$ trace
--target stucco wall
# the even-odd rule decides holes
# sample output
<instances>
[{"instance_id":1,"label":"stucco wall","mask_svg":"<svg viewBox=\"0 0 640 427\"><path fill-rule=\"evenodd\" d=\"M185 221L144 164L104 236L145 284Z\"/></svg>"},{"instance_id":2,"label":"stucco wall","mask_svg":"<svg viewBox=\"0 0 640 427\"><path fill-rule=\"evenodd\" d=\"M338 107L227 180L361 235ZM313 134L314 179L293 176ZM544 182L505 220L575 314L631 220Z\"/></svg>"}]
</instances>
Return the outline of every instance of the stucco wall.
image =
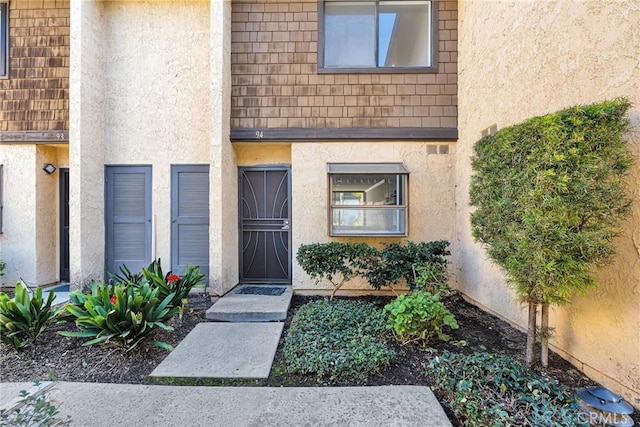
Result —
<instances>
[{"instance_id":1,"label":"stucco wall","mask_svg":"<svg viewBox=\"0 0 640 427\"><path fill-rule=\"evenodd\" d=\"M210 100L211 110L209 118L211 132L209 149L211 166L210 185L210 292L219 295L223 294L234 287L238 280L238 267L237 254L238 242L237 219L237 172L235 154L230 141L230 108L231 86L230 54L231 44L230 38L231 30L231 0L211 0L210 26L211 30L209 45L210 53Z\"/></svg>"},{"instance_id":2,"label":"stucco wall","mask_svg":"<svg viewBox=\"0 0 640 427\"><path fill-rule=\"evenodd\" d=\"M449 145L448 154L427 154L427 146L433 144L410 142L390 142L386 143L292 143L291 152L292 174L292 225L293 287L297 292L331 290L331 285L326 283L317 284L295 263L295 255L300 245L318 242L357 240L353 238L329 238L327 229L328 205L328 193L327 162L401 162L409 171L409 235L405 238L416 242L453 239L454 219L450 212L454 212L455 145ZM341 288L349 293L373 292L367 284L354 280ZM356 238L373 245L405 240L401 238L380 237Z\"/></svg>"},{"instance_id":3,"label":"stucco wall","mask_svg":"<svg viewBox=\"0 0 640 427\"><path fill-rule=\"evenodd\" d=\"M13 286L20 277L30 283L34 283L37 278L35 261L36 257L36 228L36 145L6 145L0 147L0 164L4 164L3 201L3 232L0 236L0 258L7 264L4 277L0 279L3 284Z\"/></svg>"},{"instance_id":4,"label":"stucco wall","mask_svg":"<svg viewBox=\"0 0 640 427\"><path fill-rule=\"evenodd\" d=\"M105 60L104 135L104 165L152 164L152 205L155 247L151 249L153 258L162 258L165 269L170 267L170 164L208 163L209 113L208 75L209 71L209 4L201 1L175 1L171 2L105 2L104 7L105 38L102 43Z\"/></svg>"},{"instance_id":5,"label":"stucco wall","mask_svg":"<svg viewBox=\"0 0 640 427\"><path fill-rule=\"evenodd\" d=\"M270 165L278 164L281 165L291 165L291 144L281 143L283 144L273 143L266 144L262 143L258 144L246 143L235 143L234 148L238 166L247 166Z\"/></svg>"},{"instance_id":6,"label":"stucco wall","mask_svg":"<svg viewBox=\"0 0 640 427\"><path fill-rule=\"evenodd\" d=\"M41 286L55 282L59 279L59 250L58 246L59 212L59 170L50 176L42 170L45 163L52 163L58 168L66 166L68 161L67 146L23 145L16 144L0 146L0 164L4 165L3 232L0 236L0 258L8 265L1 283L11 287L21 278L31 285Z\"/></svg>"},{"instance_id":7,"label":"stucco wall","mask_svg":"<svg viewBox=\"0 0 640 427\"><path fill-rule=\"evenodd\" d=\"M458 269L458 285L470 298L521 327L526 325L524 308L516 302L500 271L492 265L483 249L473 241L470 233L468 195L472 146L480 137L481 130L495 123L500 128L577 104L591 103L622 96L629 97L634 105L630 113L632 129L627 139L634 153L640 157L640 4L636 1L590 1L462 1L459 8L460 54L459 59L460 137L458 145L455 258ZM551 323L556 328L555 349L594 379L625 395L636 407L640 404L640 160L628 178L629 190L634 199L631 215L617 241L618 254L613 264L597 273L599 287L582 296L575 297L572 305L552 310Z\"/></svg>"},{"instance_id":8,"label":"stucco wall","mask_svg":"<svg viewBox=\"0 0 640 427\"><path fill-rule=\"evenodd\" d=\"M71 2L71 19L70 98L69 163L70 171L70 272L72 284L77 287L87 285L92 279L103 277L104 267L104 127L103 96L105 92L104 77L105 60L102 48L105 39L103 26L104 14L102 3L94 1Z\"/></svg>"},{"instance_id":9,"label":"stucco wall","mask_svg":"<svg viewBox=\"0 0 640 427\"><path fill-rule=\"evenodd\" d=\"M40 169L47 163L57 164L57 151L54 147L42 146L37 146L36 150L35 163L33 168L36 181L35 232L36 256L34 260L36 267L36 282L40 285L54 283L59 279L57 259L58 247L59 201L58 197L59 181L59 170L50 175Z\"/></svg>"}]
</instances>

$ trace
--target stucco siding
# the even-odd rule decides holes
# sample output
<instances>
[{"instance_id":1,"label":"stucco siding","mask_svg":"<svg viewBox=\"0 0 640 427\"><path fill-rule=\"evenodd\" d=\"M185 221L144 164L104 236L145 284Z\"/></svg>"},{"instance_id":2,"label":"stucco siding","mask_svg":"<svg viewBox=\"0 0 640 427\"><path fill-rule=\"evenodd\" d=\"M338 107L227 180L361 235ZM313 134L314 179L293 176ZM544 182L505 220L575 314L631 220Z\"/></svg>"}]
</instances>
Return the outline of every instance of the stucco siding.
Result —
<instances>
[{"instance_id":1,"label":"stucco siding","mask_svg":"<svg viewBox=\"0 0 640 427\"><path fill-rule=\"evenodd\" d=\"M52 163L58 168L67 166L67 146L62 147L39 145L2 145L0 149L0 162L3 166L3 232L0 236L0 258L8 265L1 282L7 286L12 286L22 278L27 284L40 286L56 282L59 278L58 241L59 217L59 170L50 175L41 170L45 163Z\"/></svg>"},{"instance_id":2,"label":"stucco siding","mask_svg":"<svg viewBox=\"0 0 640 427\"><path fill-rule=\"evenodd\" d=\"M3 173L3 232L0 236L0 258L6 265L5 276L1 279L3 284L12 286L21 278L33 284L37 278L35 259L36 237L36 172L35 168L36 160L36 146L0 146L0 164L4 164Z\"/></svg>"},{"instance_id":3,"label":"stucco siding","mask_svg":"<svg viewBox=\"0 0 640 427\"><path fill-rule=\"evenodd\" d=\"M105 57L102 49L105 38L103 22L104 12L102 3L93 1L71 2L71 49L72 55L70 61L70 123L69 142L70 188L70 272L72 285L78 287L88 285L91 280L103 277L104 273L105 244L104 231L104 114L103 110Z\"/></svg>"},{"instance_id":4,"label":"stucco siding","mask_svg":"<svg viewBox=\"0 0 640 427\"><path fill-rule=\"evenodd\" d=\"M104 7L105 38L103 42L105 62L104 133L104 165L124 165L147 164L152 166L152 186L153 238L152 258L161 258L166 269L170 266L170 164L209 163L209 115L209 3L200 1L177 1L173 2L105 2Z\"/></svg>"},{"instance_id":5,"label":"stucco siding","mask_svg":"<svg viewBox=\"0 0 640 427\"><path fill-rule=\"evenodd\" d=\"M476 302L521 327L526 325L525 312L505 283L504 276L487 258L486 252L471 237L469 218L470 211L468 195L472 146L480 137L481 130L493 124L501 128L573 105L591 103L622 96L628 97L634 105L629 115L632 127L627 139L635 156L640 156L640 6L637 1L495 1L489 2L461 1L459 9L459 45L460 137L458 145L455 253L458 287ZM627 178L629 191L634 200L629 219L623 226L622 234L616 243L618 254L613 264L597 272L598 287L584 296L576 296L570 306L552 309L551 323L556 329L553 347L590 376L629 398L636 407L640 405L640 255L640 160Z\"/></svg>"},{"instance_id":6,"label":"stucco siding","mask_svg":"<svg viewBox=\"0 0 640 427\"><path fill-rule=\"evenodd\" d=\"M454 209L455 145L449 145L449 154L427 154L427 144L412 142L388 142L384 143L307 143L292 144L291 151L292 175L292 225L293 287L297 292L330 290L332 285L325 283L316 284L300 267L295 261L295 254L301 244L334 241L363 241L373 245L401 241L406 238L379 237L357 238L330 238L328 231L328 187L327 162L400 162L409 170L409 233L406 239L416 241L453 240L454 219L451 213ZM373 292L372 288L357 279L343 286L343 291Z\"/></svg>"}]
</instances>

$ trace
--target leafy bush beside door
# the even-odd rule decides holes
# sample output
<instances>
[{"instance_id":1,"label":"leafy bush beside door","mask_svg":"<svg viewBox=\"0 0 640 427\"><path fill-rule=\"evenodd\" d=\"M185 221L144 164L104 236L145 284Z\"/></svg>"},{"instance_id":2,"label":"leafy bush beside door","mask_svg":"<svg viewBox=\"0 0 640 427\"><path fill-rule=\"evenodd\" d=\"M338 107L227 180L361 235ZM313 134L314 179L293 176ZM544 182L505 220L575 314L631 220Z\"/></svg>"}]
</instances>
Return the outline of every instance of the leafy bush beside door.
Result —
<instances>
[{"instance_id":1,"label":"leafy bush beside door","mask_svg":"<svg viewBox=\"0 0 640 427\"><path fill-rule=\"evenodd\" d=\"M308 244L299 246L296 259L303 270L318 282L325 280L333 285L332 295L354 276L364 278L374 290L404 282L412 291L446 282L446 270L449 242L445 241L422 242L416 243L407 240L405 244L393 243L386 245L381 249L361 242L336 242ZM428 270L429 274L422 275L421 281L416 281L417 276L416 267Z\"/></svg>"}]
</instances>

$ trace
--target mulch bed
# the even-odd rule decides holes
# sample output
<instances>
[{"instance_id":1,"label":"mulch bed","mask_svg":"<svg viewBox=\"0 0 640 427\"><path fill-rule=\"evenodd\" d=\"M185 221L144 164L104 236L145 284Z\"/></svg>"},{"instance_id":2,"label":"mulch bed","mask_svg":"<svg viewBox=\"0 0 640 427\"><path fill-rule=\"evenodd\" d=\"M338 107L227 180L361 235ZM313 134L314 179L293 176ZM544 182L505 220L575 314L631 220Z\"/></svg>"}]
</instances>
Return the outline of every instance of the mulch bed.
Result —
<instances>
[{"instance_id":1,"label":"mulch bed","mask_svg":"<svg viewBox=\"0 0 640 427\"><path fill-rule=\"evenodd\" d=\"M174 332L158 330L137 348L127 353L115 346L107 343L90 347L82 346L83 339L60 336L57 332L65 330L77 330L72 323L61 323L49 328L43 333L35 346L19 353L4 347L0 349L0 377L2 382L27 382L37 379L44 381L52 380L86 382L145 384L150 383L146 378L167 355L167 351L151 344L152 339L163 341L175 346L199 323L205 321L205 311L212 303L207 295L190 296L187 309L181 321L173 319ZM447 305L457 318L460 329L451 332L453 341L464 340L468 343L463 348L443 343L432 346L437 350L470 353L476 351L485 351L523 359L526 339L525 335L500 319L468 303L459 296L448 297ZM399 355L392 366L377 374L360 381L333 383L338 386L422 385L429 386L428 378L424 375L430 360L437 354L434 350L416 345L400 346L392 343ZM282 339L274 361L274 368L269 379L259 383L246 383L267 386L323 386L328 384L313 377L290 375L283 368ZM570 364L551 352L548 369L542 370L572 389L594 384ZM320 298L294 295L285 326L285 333L292 316L302 304ZM365 297L364 299L382 306L389 301L390 297ZM640 424L640 411L636 411L634 419ZM457 425L455 417L449 412L450 419ZM242 380L228 385L242 385Z\"/></svg>"}]
</instances>

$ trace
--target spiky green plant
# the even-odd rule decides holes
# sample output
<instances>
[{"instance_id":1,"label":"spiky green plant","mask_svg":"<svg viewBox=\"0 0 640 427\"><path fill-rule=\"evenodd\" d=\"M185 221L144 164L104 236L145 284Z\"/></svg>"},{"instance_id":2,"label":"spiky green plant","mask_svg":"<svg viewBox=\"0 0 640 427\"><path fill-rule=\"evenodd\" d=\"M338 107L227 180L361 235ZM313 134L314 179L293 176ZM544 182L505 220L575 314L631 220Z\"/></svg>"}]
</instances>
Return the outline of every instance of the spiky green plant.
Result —
<instances>
[{"instance_id":1,"label":"spiky green plant","mask_svg":"<svg viewBox=\"0 0 640 427\"><path fill-rule=\"evenodd\" d=\"M45 301L42 288L38 288L32 295L21 283L17 283L15 289L15 296L12 300L6 293L0 291L0 338L2 343L17 350L33 344L50 323L55 321L61 310L51 307L56 296L52 289Z\"/></svg>"},{"instance_id":2,"label":"spiky green plant","mask_svg":"<svg viewBox=\"0 0 640 427\"><path fill-rule=\"evenodd\" d=\"M137 286L117 284L112 287L100 282L93 282L90 293L84 293L77 291L70 294L71 303L66 306L66 310L75 318L75 322L80 331L76 332L66 331L59 333L64 336L92 338L82 345L89 346L110 340L117 343L129 351L134 348L157 327L167 330L174 329L165 323L177 314L181 308L170 306L174 294L169 294L163 299L159 300L160 288L154 288L147 283L143 283ZM169 347L166 343L154 342L155 344L165 348Z\"/></svg>"},{"instance_id":3,"label":"spiky green plant","mask_svg":"<svg viewBox=\"0 0 640 427\"><path fill-rule=\"evenodd\" d=\"M178 307L182 305L184 299L188 297L189 292L194 288L202 286L201 282L205 275L200 273L200 267L188 264L183 275L181 276L174 274L170 271L164 274L161 265L161 260L157 259L151 263L148 267L142 269L142 274L145 280L154 287L159 288L159 298L164 299L169 295L173 295L170 304L173 307Z\"/></svg>"}]
</instances>

